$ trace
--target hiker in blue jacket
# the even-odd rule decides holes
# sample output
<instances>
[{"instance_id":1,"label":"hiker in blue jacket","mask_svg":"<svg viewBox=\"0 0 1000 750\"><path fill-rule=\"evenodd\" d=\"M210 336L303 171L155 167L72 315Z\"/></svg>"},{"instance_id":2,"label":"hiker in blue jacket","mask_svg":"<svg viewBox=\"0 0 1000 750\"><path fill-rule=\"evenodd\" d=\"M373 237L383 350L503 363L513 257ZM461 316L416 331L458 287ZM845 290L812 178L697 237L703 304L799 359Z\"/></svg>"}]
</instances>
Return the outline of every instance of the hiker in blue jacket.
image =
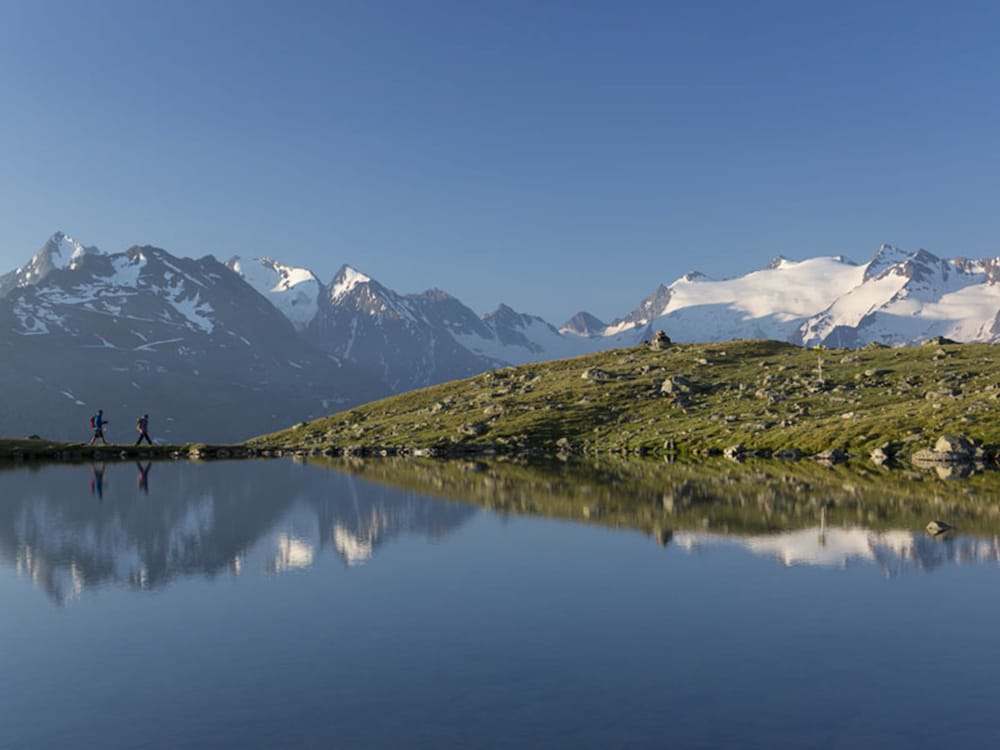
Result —
<instances>
[{"instance_id":1,"label":"hiker in blue jacket","mask_svg":"<svg viewBox=\"0 0 1000 750\"><path fill-rule=\"evenodd\" d=\"M103 410L99 409L98 413L91 418L91 427L95 430L89 444L93 445L98 438L100 439L103 444L107 444L103 433L104 425L108 423L103 417Z\"/></svg>"}]
</instances>

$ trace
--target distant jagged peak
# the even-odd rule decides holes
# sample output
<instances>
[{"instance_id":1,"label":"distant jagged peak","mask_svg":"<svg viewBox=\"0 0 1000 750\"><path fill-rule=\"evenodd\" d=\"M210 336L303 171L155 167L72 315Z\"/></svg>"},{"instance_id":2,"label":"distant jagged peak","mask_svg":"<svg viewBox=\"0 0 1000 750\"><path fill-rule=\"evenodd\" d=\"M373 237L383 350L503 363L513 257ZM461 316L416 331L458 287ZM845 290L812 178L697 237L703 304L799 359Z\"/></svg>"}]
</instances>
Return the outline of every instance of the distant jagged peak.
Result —
<instances>
[{"instance_id":1,"label":"distant jagged peak","mask_svg":"<svg viewBox=\"0 0 1000 750\"><path fill-rule=\"evenodd\" d=\"M770 270L778 269L789 261L785 256L779 254L774 256L769 263L766 268Z\"/></svg>"},{"instance_id":2,"label":"distant jagged peak","mask_svg":"<svg viewBox=\"0 0 1000 750\"><path fill-rule=\"evenodd\" d=\"M81 260L84 256L102 254L96 246L86 246L63 232L58 230L49 239L35 257L45 255L54 268L66 268Z\"/></svg>"},{"instance_id":3,"label":"distant jagged peak","mask_svg":"<svg viewBox=\"0 0 1000 750\"><path fill-rule=\"evenodd\" d=\"M873 255L866 268L864 277L866 281L882 276L892 268L897 273L913 278L914 274L919 275L921 270L925 271L945 263L941 258L922 248L915 251L909 251L884 242Z\"/></svg>"},{"instance_id":4,"label":"distant jagged peak","mask_svg":"<svg viewBox=\"0 0 1000 750\"><path fill-rule=\"evenodd\" d=\"M912 253L903 249L888 243L882 243L873 255L867 265L865 273L865 280L877 277L893 266L906 262L911 257Z\"/></svg>"},{"instance_id":5,"label":"distant jagged peak","mask_svg":"<svg viewBox=\"0 0 1000 750\"><path fill-rule=\"evenodd\" d=\"M512 308L504 303L499 303L497 307L492 311L483 315L483 319L503 319L520 315Z\"/></svg>"},{"instance_id":6,"label":"distant jagged peak","mask_svg":"<svg viewBox=\"0 0 1000 750\"><path fill-rule=\"evenodd\" d=\"M347 295L355 288L360 285L373 283L372 278L359 271L350 265L344 264L338 271L330 285L330 297L333 301L337 301Z\"/></svg>"},{"instance_id":7,"label":"distant jagged peak","mask_svg":"<svg viewBox=\"0 0 1000 750\"><path fill-rule=\"evenodd\" d=\"M8 273L0 275L0 297L4 297L15 289L31 286L41 283L52 271L76 268L88 256L101 254L97 247L86 246L58 230L43 245L24 265Z\"/></svg>"},{"instance_id":8,"label":"distant jagged peak","mask_svg":"<svg viewBox=\"0 0 1000 750\"><path fill-rule=\"evenodd\" d=\"M432 288L412 296L429 302L438 303L453 301L457 301L457 298L441 289L437 288Z\"/></svg>"},{"instance_id":9,"label":"distant jagged peak","mask_svg":"<svg viewBox=\"0 0 1000 750\"><path fill-rule=\"evenodd\" d=\"M515 326L523 323L527 316L523 316L505 303L500 303L494 310L481 316L481 319L486 323L493 326Z\"/></svg>"},{"instance_id":10,"label":"distant jagged peak","mask_svg":"<svg viewBox=\"0 0 1000 750\"><path fill-rule=\"evenodd\" d=\"M607 328L607 324L602 321L595 316L585 311L580 311L566 321L560 329L560 333L571 333L584 336L592 336L599 335Z\"/></svg>"},{"instance_id":11,"label":"distant jagged peak","mask_svg":"<svg viewBox=\"0 0 1000 750\"><path fill-rule=\"evenodd\" d=\"M680 283L698 281L697 277L703 277L704 275L696 272L695 274L687 274L669 287L661 283L654 292L641 302L639 306L625 317L613 321L605 330L605 334L616 334L626 330L640 327L647 324L664 313L674 293L672 288Z\"/></svg>"},{"instance_id":12,"label":"distant jagged peak","mask_svg":"<svg viewBox=\"0 0 1000 750\"><path fill-rule=\"evenodd\" d=\"M38 275L42 276L55 269L61 269L73 267L88 255L97 255L102 253L96 246L86 246L61 231L56 231L46 242L43 246L23 269L26 275ZM33 283L29 279L25 283Z\"/></svg>"}]
</instances>

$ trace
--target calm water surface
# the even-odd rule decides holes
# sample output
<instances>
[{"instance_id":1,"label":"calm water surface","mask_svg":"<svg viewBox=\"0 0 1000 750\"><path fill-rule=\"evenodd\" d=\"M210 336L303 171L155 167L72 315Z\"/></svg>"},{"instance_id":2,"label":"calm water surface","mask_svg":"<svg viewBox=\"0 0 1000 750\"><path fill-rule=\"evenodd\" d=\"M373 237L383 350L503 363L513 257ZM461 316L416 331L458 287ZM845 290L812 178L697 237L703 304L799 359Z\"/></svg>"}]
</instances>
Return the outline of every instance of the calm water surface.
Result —
<instances>
[{"instance_id":1,"label":"calm water surface","mask_svg":"<svg viewBox=\"0 0 1000 750\"><path fill-rule=\"evenodd\" d=\"M464 748L481 747L654 748L950 748L999 745L1000 545L992 535L927 538L917 530L815 525L779 533L729 534L698 530L676 531L664 547L644 532L505 514L385 486L324 468L275 461L196 464L61 466L0 472L0 748Z\"/></svg>"}]
</instances>

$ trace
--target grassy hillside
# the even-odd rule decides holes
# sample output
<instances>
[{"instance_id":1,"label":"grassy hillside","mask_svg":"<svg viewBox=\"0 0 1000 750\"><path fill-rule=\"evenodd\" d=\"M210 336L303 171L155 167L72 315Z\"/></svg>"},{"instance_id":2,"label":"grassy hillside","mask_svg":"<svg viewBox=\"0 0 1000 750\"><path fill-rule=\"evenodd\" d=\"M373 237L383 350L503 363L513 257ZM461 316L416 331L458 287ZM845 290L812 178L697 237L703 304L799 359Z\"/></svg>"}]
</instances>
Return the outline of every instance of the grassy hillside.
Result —
<instances>
[{"instance_id":1,"label":"grassy hillside","mask_svg":"<svg viewBox=\"0 0 1000 750\"><path fill-rule=\"evenodd\" d=\"M896 349L869 347L862 350L815 350L772 341L741 341L724 343L676 345L660 350L647 346L615 350L572 359L500 369L467 379L399 395L249 441L250 447L337 452L345 449L432 448L453 452L496 449L501 452L660 452L672 446L681 453L720 449L741 443L750 448L774 450L797 448L808 454L834 448L861 453L886 443L905 453L929 446L942 433L962 433L984 445L1000 445L1000 362L996 346L981 344L936 344Z\"/></svg>"}]
</instances>

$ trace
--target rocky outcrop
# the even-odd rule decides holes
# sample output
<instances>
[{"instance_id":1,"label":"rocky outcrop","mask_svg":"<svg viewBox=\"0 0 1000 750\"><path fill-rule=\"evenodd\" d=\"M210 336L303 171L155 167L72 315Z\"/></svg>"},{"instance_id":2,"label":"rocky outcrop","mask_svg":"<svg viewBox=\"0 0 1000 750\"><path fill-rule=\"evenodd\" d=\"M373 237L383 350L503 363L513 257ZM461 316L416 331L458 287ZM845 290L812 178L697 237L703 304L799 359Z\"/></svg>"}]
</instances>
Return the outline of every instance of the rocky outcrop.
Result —
<instances>
[{"instance_id":1,"label":"rocky outcrop","mask_svg":"<svg viewBox=\"0 0 1000 750\"><path fill-rule=\"evenodd\" d=\"M943 435L937 440L933 449L923 449L916 452L911 458L912 462L918 465L957 464L972 462L983 458L983 451L977 447L973 441L962 435Z\"/></svg>"}]
</instances>

